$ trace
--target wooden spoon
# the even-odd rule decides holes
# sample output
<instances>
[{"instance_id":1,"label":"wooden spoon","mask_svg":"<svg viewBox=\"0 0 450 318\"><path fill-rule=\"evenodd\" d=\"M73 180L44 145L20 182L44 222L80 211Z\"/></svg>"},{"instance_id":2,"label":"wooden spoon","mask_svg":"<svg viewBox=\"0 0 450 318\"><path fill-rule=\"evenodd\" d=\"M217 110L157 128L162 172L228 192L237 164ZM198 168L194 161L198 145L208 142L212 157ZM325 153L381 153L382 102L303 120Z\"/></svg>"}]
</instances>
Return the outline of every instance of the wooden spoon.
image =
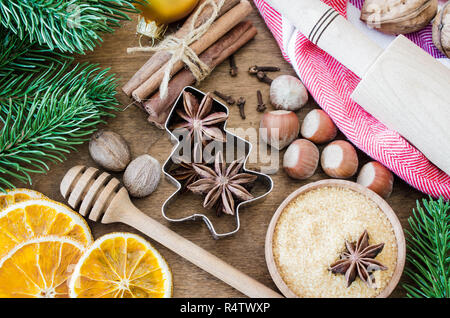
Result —
<instances>
[{"instance_id":1,"label":"wooden spoon","mask_svg":"<svg viewBox=\"0 0 450 318\"><path fill-rule=\"evenodd\" d=\"M106 172L100 173L99 169L82 166L75 166L68 171L61 182L60 191L71 207L79 210L79 213L94 221L106 224L120 222L132 226L204 270L228 284L249 297L256 298L278 298L282 296L231 266L220 259L169 229L142 212L133 205L126 189L122 187L118 179L114 178Z\"/></svg>"}]
</instances>

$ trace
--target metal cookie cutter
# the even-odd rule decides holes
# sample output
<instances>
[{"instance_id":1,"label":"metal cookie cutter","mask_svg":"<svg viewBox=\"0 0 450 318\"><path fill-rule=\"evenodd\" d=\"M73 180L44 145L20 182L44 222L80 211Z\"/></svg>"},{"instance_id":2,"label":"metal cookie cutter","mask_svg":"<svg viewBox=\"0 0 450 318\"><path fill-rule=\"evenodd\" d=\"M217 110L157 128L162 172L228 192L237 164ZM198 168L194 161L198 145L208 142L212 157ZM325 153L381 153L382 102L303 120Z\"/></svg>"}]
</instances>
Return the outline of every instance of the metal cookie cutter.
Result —
<instances>
[{"instance_id":1,"label":"metal cookie cutter","mask_svg":"<svg viewBox=\"0 0 450 318\"><path fill-rule=\"evenodd\" d=\"M238 231L240 227L239 210L241 206L248 206L257 201L267 196L273 190L273 181L268 175L251 170L246 169L246 164L252 149L252 144L239 136L232 134L226 130L226 121L223 125L223 129L227 137L227 142L231 140L245 149L243 171L257 176L256 183L262 184L265 190L262 194L250 200L241 202L237 206L235 212L235 222L236 226L232 231L224 233L217 233L213 224L209 217L202 213L195 213L189 216L180 218L172 218L167 215L167 211L170 204L174 203L179 197L183 195L182 191L182 184L170 174L171 168L176 164L173 159L175 155L180 149L180 141L170 128L174 122L174 119L178 116L175 112L177 108L183 108L183 92L187 91L191 93L200 101L206 94L199 90L191 86L187 86L182 91L176 101L171 111L165 124L165 128L170 136L172 141L175 145L169 157L164 164L162 169L166 177L175 185L177 189L164 203L162 207L162 214L164 218L170 222L176 223L195 220L202 219L211 233L214 239L223 238L234 234ZM225 112L228 116L229 110L225 105L214 99L213 100L213 110Z\"/></svg>"}]
</instances>

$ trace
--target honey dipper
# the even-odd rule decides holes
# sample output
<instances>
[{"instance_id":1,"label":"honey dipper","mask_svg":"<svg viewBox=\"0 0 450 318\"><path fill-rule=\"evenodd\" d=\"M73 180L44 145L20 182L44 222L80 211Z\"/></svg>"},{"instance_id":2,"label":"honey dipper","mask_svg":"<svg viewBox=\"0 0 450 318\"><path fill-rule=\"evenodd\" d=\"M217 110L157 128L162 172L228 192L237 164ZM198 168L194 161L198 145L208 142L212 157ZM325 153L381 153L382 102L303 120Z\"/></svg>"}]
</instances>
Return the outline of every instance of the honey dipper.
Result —
<instances>
[{"instance_id":1,"label":"honey dipper","mask_svg":"<svg viewBox=\"0 0 450 318\"><path fill-rule=\"evenodd\" d=\"M61 193L72 208L78 209L80 214L94 221L106 224L119 222L130 225L189 261L248 296L254 298L274 298L282 296L231 266L215 256L174 232L142 212L133 205L127 191L116 178L105 172L101 173L98 169L84 166L75 166L68 171L61 182L60 189Z\"/></svg>"}]
</instances>

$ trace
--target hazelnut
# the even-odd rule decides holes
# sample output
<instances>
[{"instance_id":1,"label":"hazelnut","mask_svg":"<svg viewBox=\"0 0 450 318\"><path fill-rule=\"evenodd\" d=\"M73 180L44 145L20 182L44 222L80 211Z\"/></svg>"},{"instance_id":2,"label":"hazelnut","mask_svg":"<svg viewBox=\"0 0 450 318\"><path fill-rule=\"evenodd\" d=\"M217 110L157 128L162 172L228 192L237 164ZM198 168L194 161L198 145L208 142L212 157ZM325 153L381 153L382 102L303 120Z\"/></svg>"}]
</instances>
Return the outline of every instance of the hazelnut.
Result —
<instances>
[{"instance_id":1,"label":"hazelnut","mask_svg":"<svg viewBox=\"0 0 450 318\"><path fill-rule=\"evenodd\" d=\"M349 142L342 140L338 140L331 143L325 147L322 153L321 160L321 164L322 168L327 175L334 178L349 178L353 176L357 171L358 165L358 159L357 154L355 149Z\"/></svg>"},{"instance_id":2,"label":"hazelnut","mask_svg":"<svg viewBox=\"0 0 450 318\"><path fill-rule=\"evenodd\" d=\"M296 139L299 133L300 127L299 119L295 113L291 111L281 110L273 111L264 114L262 118L260 123L261 135L262 140L273 147L279 150L284 148L288 145L295 139Z\"/></svg>"},{"instance_id":3,"label":"hazelnut","mask_svg":"<svg viewBox=\"0 0 450 318\"><path fill-rule=\"evenodd\" d=\"M375 161L366 164L362 167L357 178L357 183L362 185L373 191L379 195L384 198L388 198L391 194L393 189L393 185L394 179L393 174L386 168L381 164Z\"/></svg>"},{"instance_id":4,"label":"hazelnut","mask_svg":"<svg viewBox=\"0 0 450 318\"><path fill-rule=\"evenodd\" d=\"M301 128L301 135L305 138L317 144L320 144L332 141L336 137L337 133L337 128L329 116L322 110L314 109L307 114L303 121Z\"/></svg>"},{"instance_id":5,"label":"hazelnut","mask_svg":"<svg viewBox=\"0 0 450 318\"><path fill-rule=\"evenodd\" d=\"M301 81L297 78L293 76L287 75L281 75L274 79L271 84L270 91L270 100L272 105L277 109L287 110L292 111L296 111L303 107L307 103L308 99L308 93L305 87Z\"/></svg>"},{"instance_id":6,"label":"hazelnut","mask_svg":"<svg viewBox=\"0 0 450 318\"><path fill-rule=\"evenodd\" d=\"M319 160L319 151L316 145L315 146L312 142L305 139L297 139L289 145L284 155L283 164L284 169L289 176L293 178L302 180L311 177L315 172L317 168Z\"/></svg>"}]
</instances>

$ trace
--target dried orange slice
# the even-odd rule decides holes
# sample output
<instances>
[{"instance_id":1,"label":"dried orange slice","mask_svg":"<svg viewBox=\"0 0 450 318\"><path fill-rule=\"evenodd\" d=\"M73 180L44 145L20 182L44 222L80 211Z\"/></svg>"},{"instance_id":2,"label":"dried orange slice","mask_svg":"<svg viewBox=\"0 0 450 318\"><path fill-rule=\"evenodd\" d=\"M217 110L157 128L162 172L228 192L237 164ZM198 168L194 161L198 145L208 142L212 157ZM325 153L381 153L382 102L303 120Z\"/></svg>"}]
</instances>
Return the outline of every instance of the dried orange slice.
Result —
<instances>
[{"instance_id":1,"label":"dried orange slice","mask_svg":"<svg viewBox=\"0 0 450 318\"><path fill-rule=\"evenodd\" d=\"M70 296L82 298L157 298L172 297L172 276L168 265L164 259L154 247L140 236L128 233L111 233L97 240L85 251L75 269L70 282Z\"/></svg>"},{"instance_id":2,"label":"dried orange slice","mask_svg":"<svg viewBox=\"0 0 450 318\"><path fill-rule=\"evenodd\" d=\"M91 244L93 240L90 230L85 220L79 214L62 204L45 198L43 199L34 199L16 203L6 208L0 212L0 258L4 256L11 249L18 244L32 238L41 236L50 235L66 236L78 241L85 246Z\"/></svg>"},{"instance_id":3,"label":"dried orange slice","mask_svg":"<svg viewBox=\"0 0 450 318\"><path fill-rule=\"evenodd\" d=\"M44 297L48 298L61 297L69 297L67 281L70 277L75 266L82 254L84 247L78 242L67 237L51 236L37 238L23 242L15 247L6 255L0 261L0 297L17 298L34 298Z\"/></svg>"},{"instance_id":4,"label":"dried orange slice","mask_svg":"<svg viewBox=\"0 0 450 318\"><path fill-rule=\"evenodd\" d=\"M15 203L25 201L30 199L34 199L45 198L43 194L36 191L22 188L16 188L18 189L11 190L7 190L6 193L0 193L0 210L1 210Z\"/></svg>"}]
</instances>

